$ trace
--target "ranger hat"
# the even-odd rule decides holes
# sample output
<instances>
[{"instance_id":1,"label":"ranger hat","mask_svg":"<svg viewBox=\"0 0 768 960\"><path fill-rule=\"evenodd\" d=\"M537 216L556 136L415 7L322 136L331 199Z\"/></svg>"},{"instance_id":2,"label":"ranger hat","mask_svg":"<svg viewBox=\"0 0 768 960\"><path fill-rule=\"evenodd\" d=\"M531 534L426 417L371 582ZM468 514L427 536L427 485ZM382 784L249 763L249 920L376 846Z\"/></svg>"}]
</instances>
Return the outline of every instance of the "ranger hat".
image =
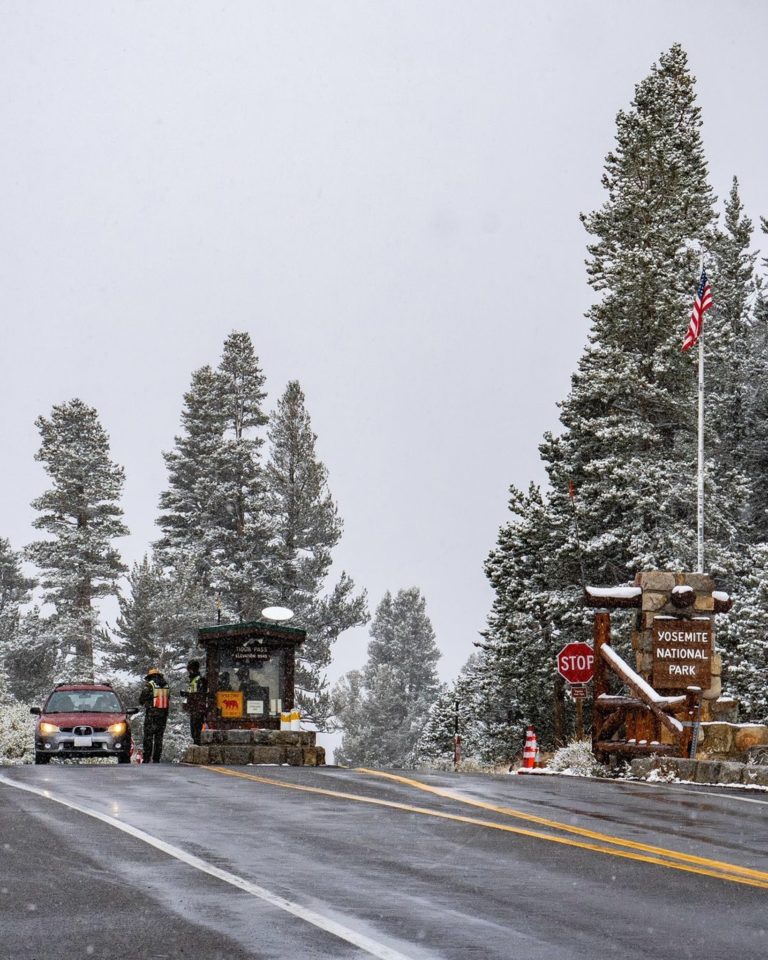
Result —
<instances>
[{"instance_id":1,"label":"ranger hat","mask_svg":"<svg viewBox=\"0 0 768 960\"><path fill-rule=\"evenodd\" d=\"M160 670L154 667L151 667L147 672L146 676L147 678L151 676L158 675L160 675Z\"/></svg>"}]
</instances>

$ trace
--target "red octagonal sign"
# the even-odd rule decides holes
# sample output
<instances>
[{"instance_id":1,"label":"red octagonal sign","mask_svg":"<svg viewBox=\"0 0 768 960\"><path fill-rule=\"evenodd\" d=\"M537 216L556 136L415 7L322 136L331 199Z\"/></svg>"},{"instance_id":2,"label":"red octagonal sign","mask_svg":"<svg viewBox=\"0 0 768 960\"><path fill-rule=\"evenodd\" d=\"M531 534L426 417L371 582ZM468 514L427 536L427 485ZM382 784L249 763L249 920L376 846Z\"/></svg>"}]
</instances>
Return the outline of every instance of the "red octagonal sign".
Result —
<instances>
[{"instance_id":1,"label":"red octagonal sign","mask_svg":"<svg viewBox=\"0 0 768 960\"><path fill-rule=\"evenodd\" d=\"M572 684L580 684L589 682L592 678L594 673L594 651L589 645L583 642L571 642L564 647L557 656L557 670L564 679Z\"/></svg>"}]
</instances>

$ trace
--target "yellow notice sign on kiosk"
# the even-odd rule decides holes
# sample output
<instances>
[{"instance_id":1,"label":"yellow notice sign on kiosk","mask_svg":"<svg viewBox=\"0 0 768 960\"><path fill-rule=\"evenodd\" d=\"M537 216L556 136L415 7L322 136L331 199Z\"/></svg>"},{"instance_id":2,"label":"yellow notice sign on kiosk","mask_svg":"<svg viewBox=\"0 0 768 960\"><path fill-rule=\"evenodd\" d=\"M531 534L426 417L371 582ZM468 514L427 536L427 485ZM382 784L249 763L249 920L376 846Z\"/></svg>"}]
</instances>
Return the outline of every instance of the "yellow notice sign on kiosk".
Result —
<instances>
[{"instance_id":1,"label":"yellow notice sign on kiosk","mask_svg":"<svg viewBox=\"0 0 768 960\"><path fill-rule=\"evenodd\" d=\"M216 693L217 706L222 718L236 718L243 716L243 710L244 694L240 691L220 691Z\"/></svg>"}]
</instances>

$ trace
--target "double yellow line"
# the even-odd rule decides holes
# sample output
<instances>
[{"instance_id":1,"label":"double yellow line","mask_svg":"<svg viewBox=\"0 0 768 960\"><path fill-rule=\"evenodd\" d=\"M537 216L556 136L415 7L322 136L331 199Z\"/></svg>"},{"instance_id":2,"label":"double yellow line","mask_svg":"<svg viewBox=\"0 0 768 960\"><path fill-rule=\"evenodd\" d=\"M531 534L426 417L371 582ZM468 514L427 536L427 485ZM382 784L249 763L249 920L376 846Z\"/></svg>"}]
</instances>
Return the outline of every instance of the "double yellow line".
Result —
<instances>
[{"instance_id":1,"label":"double yellow line","mask_svg":"<svg viewBox=\"0 0 768 960\"><path fill-rule=\"evenodd\" d=\"M509 818L517 819L569 835L564 836L434 809L323 788L308 786L220 767L207 767L215 773L286 789L358 802L524 836L663 867L765 889L768 889L768 873L761 871L613 836L530 814L507 807L459 796L452 791L429 785L417 780L381 771L359 768L357 772L392 781L465 805L474 807Z\"/></svg>"}]
</instances>

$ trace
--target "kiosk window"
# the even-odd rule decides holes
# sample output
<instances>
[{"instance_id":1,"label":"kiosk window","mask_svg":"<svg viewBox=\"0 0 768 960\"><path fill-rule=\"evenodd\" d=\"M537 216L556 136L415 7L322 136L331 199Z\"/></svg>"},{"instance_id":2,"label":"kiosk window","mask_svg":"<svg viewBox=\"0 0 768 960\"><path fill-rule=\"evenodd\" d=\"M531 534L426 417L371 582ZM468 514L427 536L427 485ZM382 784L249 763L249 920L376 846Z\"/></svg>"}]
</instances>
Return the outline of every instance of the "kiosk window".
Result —
<instances>
[{"instance_id":1,"label":"kiosk window","mask_svg":"<svg viewBox=\"0 0 768 960\"><path fill-rule=\"evenodd\" d=\"M261 647L250 647L246 645L222 650L219 667L218 692L233 691L243 693L243 715L255 717L280 715L282 707L282 691L284 671L282 650L269 651Z\"/></svg>"}]
</instances>

